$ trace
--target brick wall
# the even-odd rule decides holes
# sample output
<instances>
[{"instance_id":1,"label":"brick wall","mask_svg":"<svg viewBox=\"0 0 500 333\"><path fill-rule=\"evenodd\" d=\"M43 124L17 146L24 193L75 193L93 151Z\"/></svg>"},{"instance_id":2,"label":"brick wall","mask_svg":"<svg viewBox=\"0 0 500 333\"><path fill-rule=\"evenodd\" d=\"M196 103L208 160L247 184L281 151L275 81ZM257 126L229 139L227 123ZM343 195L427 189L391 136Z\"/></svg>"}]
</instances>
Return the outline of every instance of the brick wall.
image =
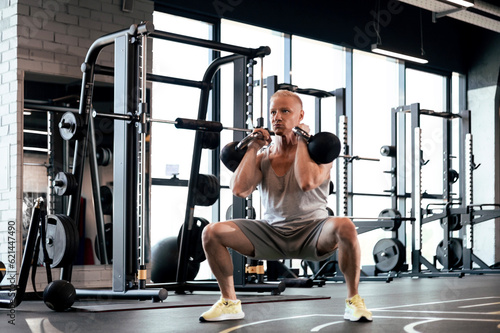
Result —
<instances>
[{"instance_id":1,"label":"brick wall","mask_svg":"<svg viewBox=\"0 0 500 333\"><path fill-rule=\"evenodd\" d=\"M0 254L0 259L10 268L8 264L9 260L8 254L12 253L12 245L16 248L15 252L20 253L20 244L9 237L8 229L9 221L19 221L21 216L18 209L21 195L17 190L21 181L21 173L20 166L22 151L19 144L20 138L19 125L22 117L17 112L20 102L21 93L17 63L17 34L16 30L17 18L17 1L0 0L0 128ZM20 229L17 225L16 239L20 234Z\"/></svg>"},{"instance_id":2,"label":"brick wall","mask_svg":"<svg viewBox=\"0 0 500 333\"><path fill-rule=\"evenodd\" d=\"M135 0L133 12L127 13L121 10L122 0L51 0L35 1L21 0L19 7L19 44L18 48L19 66L21 70L47 74L81 77L80 66L83 62L89 46L98 38L108 33L128 28L130 25L152 19L153 1ZM112 47L103 50L99 57L99 64L108 66L112 65Z\"/></svg>"},{"instance_id":3,"label":"brick wall","mask_svg":"<svg viewBox=\"0 0 500 333\"><path fill-rule=\"evenodd\" d=\"M80 66L84 61L89 46L98 38L106 34L127 28L142 21L151 21L154 5L153 1L145 0L135 0L132 12L122 12L122 0L0 0L0 155L0 260L7 262L7 231L8 221L17 221L17 240L21 239L21 232L23 192L23 152L22 148L23 110L23 95L24 77L31 73L70 78L81 78ZM73 275L79 286L87 286L111 285L110 277L107 273L101 284L92 274L92 279L87 279L86 269L76 268ZM101 53L98 60L99 65L113 66L113 47L107 47ZM21 244L17 241L17 265L21 260Z\"/></svg>"}]
</instances>

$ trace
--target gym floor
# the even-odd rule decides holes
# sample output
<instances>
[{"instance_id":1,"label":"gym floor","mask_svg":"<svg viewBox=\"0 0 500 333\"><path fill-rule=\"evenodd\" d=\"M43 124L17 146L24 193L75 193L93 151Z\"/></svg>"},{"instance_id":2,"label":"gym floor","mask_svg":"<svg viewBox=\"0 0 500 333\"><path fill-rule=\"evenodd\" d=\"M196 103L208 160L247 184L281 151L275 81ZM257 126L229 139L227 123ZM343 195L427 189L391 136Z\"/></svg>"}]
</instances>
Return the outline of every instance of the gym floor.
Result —
<instances>
[{"instance_id":1,"label":"gym floor","mask_svg":"<svg viewBox=\"0 0 500 333\"><path fill-rule=\"evenodd\" d=\"M200 314L219 298L218 292L197 291L182 296L170 291L168 297L163 303L153 303L149 301L116 300L108 301L82 300L76 302L71 310L61 313L48 309L42 301L25 301L11 313L15 318L15 326L9 324L9 311L1 308L0 332L56 333L61 332L194 332L198 331L209 332L374 332L500 332L500 274L485 275L467 275L463 277L415 278L406 277L396 278L390 283L378 281L361 281L360 293L373 315L373 322L355 323L344 321L343 316L346 288L343 282L327 282L324 287L300 288L288 288L280 295L244 292L238 294L243 303L243 309L247 317L241 320L212 323L200 323L198 319Z\"/></svg>"}]
</instances>

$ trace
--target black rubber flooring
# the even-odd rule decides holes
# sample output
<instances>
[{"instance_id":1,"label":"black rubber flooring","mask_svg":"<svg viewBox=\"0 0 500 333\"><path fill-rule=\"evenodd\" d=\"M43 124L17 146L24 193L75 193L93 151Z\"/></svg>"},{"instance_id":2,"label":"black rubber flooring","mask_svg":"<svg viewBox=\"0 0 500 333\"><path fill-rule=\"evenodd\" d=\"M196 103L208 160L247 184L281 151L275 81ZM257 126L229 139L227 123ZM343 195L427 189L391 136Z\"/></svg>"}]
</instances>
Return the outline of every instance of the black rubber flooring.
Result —
<instances>
[{"instance_id":1,"label":"black rubber flooring","mask_svg":"<svg viewBox=\"0 0 500 333\"><path fill-rule=\"evenodd\" d=\"M389 283L377 281L363 281L360 285L360 293L375 317L372 323L353 323L344 321L343 316L346 288L344 283L327 283L324 287L302 288L287 288L282 295L270 297L270 293L239 293L243 300L256 300L242 306L246 316L243 320L214 323L199 323L198 316L220 297L217 292L195 292L189 295L176 295L171 292L165 302L175 303L176 307L149 308L139 301L113 301L109 302L81 301L75 303L76 309L62 313L56 313L47 308L42 301L25 301L13 311L0 308L0 332L22 332L45 333L72 332L221 332L373 332L457 332L500 332L500 274L485 275L467 275L462 278L450 277L428 278L397 278ZM87 309L98 306L98 312L89 312ZM15 326L8 322L15 318ZM257 300L262 297L263 303Z\"/></svg>"}]
</instances>

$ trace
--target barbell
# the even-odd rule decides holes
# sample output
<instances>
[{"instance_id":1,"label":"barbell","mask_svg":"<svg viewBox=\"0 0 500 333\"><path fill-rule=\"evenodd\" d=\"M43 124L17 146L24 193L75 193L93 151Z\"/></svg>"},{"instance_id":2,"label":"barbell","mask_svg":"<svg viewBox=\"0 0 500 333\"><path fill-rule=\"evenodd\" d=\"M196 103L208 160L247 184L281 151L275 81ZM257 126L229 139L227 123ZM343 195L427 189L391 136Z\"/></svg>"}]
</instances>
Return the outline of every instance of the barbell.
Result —
<instances>
[{"instance_id":1,"label":"barbell","mask_svg":"<svg viewBox=\"0 0 500 333\"><path fill-rule=\"evenodd\" d=\"M340 141L335 134L327 132L321 132L314 135L309 134L297 127L293 130L296 134L301 136L308 142L308 150L312 159L319 164L329 163L339 156L351 160L370 160L379 161L377 159L355 156L343 155L339 155L341 146ZM223 126L221 122L195 119L179 118L172 120L150 118L146 118L146 122L151 123L160 123L173 124L176 128L203 131L207 133L203 138L203 148L214 149L219 146L219 137L218 133L224 130L238 131L248 133L253 130L235 127ZM83 132L83 123L80 114L68 111L63 116L59 125L59 130L63 139L67 140L71 140L80 138ZM229 153L229 160L223 159L221 154L221 159L228 169L234 171L244 155L246 145L252 139L254 134L252 133L241 141L238 149L235 149L239 142L229 144L224 154L227 158ZM140 122L140 115L108 113L98 113L95 109L92 113L92 117L101 117L116 120L120 120L132 122ZM275 133L268 130L271 136ZM237 150L241 150L240 152L236 154Z\"/></svg>"},{"instance_id":2,"label":"barbell","mask_svg":"<svg viewBox=\"0 0 500 333\"><path fill-rule=\"evenodd\" d=\"M146 122L151 123L160 123L173 124L177 128L195 130L200 130L210 132L220 132L223 130L230 130L244 132L252 132L252 129L247 129L223 126L221 122L204 120L183 118L178 118L175 120L169 120L150 118L146 118ZM68 111L63 115L59 125L59 131L63 139L68 140L77 139L81 137L83 122L81 119L81 115L70 111ZM139 122L140 120L139 115L108 113L98 113L95 109L92 113L92 117L106 118L116 120L120 120L132 122Z\"/></svg>"}]
</instances>

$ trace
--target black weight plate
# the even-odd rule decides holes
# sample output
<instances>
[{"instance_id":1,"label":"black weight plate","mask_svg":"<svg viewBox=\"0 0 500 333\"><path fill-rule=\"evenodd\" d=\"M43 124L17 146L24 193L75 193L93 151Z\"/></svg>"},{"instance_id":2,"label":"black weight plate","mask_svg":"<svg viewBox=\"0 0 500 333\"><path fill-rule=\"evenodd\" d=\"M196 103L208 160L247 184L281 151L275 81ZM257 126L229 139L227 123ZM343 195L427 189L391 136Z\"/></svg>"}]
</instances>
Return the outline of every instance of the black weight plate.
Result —
<instances>
[{"instance_id":1,"label":"black weight plate","mask_svg":"<svg viewBox=\"0 0 500 333\"><path fill-rule=\"evenodd\" d=\"M461 239L457 238L450 238L449 243L449 251L448 255L449 261L448 259L449 268L457 268L462 266L463 260L463 244ZM438 245L436 249L436 257L439 262L443 265L445 253L444 243L442 240Z\"/></svg>"},{"instance_id":2,"label":"black weight plate","mask_svg":"<svg viewBox=\"0 0 500 333\"><path fill-rule=\"evenodd\" d=\"M67 261L65 261L64 265L72 263L76 257L79 249L79 241L80 237L77 225L69 216L65 215L60 215L62 219L64 219L69 227L68 230L67 248L68 254Z\"/></svg>"},{"instance_id":3,"label":"black weight plate","mask_svg":"<svg viewBox=\"0 0 500 333\"><path fill-rule=\"evenodd\" d=\"M59 196L66 196L71 195L76 193L77 187L77 183L76 179L74 175L70 173L58 172L54 179L54 189L55 193Z\"/></svg>"},{"instance_id":4,"label":"black weight plate","mask_svg":"<svg viewBox=\"0 0 500 333\"><path fill-rule=\"evenodd\" d=\"M214 204L218 200L220 192L220 185L218 179L213 175L199 174L198 177L197 187L195 191L195 205L202 206L210 206Z\"/></svg>"},{"instance_id":5,"label":"black weight plate","mask_svg":"<svg viewBox=\"0 0 500 333\"><path fill-rule=\"evenodd\" d=\"M459 230L462 228L460 215L458 214L453 214L448 216L449 231L454 231ZM445 228L446 227L444 218L440 220L441 227Z\"/></svg>"},{"instance_id":6,"label":"black weight plate","mask_svg":"<svg viewBox=\"0 0 500 333\"><path fill-rule=\"evenodd\" d=\"M0 282L2 281L6 274L6 268L3 262L0 261Z\"/></svg>"},{"instance_id":7,"label":"black weight plate","mask_svg":"<svg viewBox=\"0 0 500 333\"><path fill-rule=\"evenodd\" d=\"M385 238L378 241L375 245L373 251L373 256L377 269L382 272L396 271L400 271L404 263L405 259L405 249L402 243L398 239L392 238Z\"/></svg>"},{"instance_id":8,"label":"black weight plate","mask_svg":"<svg viewBox=\"0 0 500 333\"><path fill-rule=\"evenodd\" d=\"M111 188L107 186L101 186L100 189L101 204L102 210L104 215L112 215L113 209L113 196Z\"/></svg>"},{"instance_id":9,"label":"black weight plate","mask_svg":"<svg viewBox=\"0 0 500 333\"><path fill-rule=\"evenodd\" d=\"M390 209L386 209L382 210L379 214L379 217L389 218L393 218L394 220L394 225L390 227L387 227L381 228L388 231L394 231L398 230L401 224L401 219L400 221L401 216L400 212L398 210L388 208ZM382 220L383 219L379 220L382 221Z\"/></svg>"},{"instance_id":10,"label":"black weight plate","mask_svg":"<svg viewBox=\"0 0 500 333\"><path fill-rule=\"evenodd\" d=\"M189 236L189 243L188 256L192 262L201 263L206 259L202 244L202 232L206 225L210 224L206 219L200 217L193 217L193 226L191 232ZM177 242L180 247L183 230L184 225L182 225L179 232Z\"/></svg>"}]
</instances>

